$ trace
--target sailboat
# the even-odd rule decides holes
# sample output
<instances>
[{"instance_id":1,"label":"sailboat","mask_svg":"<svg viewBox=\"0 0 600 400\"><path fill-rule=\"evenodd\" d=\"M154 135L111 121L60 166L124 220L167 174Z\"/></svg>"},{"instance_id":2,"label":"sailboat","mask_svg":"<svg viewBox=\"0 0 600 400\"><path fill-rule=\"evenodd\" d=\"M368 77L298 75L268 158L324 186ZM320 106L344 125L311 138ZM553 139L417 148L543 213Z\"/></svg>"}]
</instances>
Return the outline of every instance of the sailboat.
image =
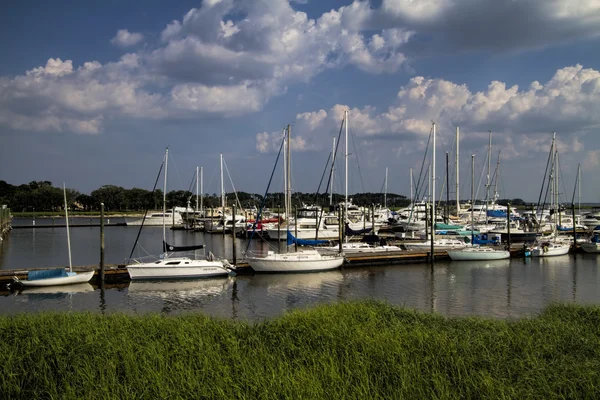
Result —
<instances>
[{"instance_id":1,"label":"sailboat","mask_svg":"<svg viewBox=\"0 0 600 400\"><path fill-rule=\"evenodd\" d=\"M330 255L322 254L314 249L304 249L296 252L284 253L279 253L269 250L266 256L257 256L251 255L247 257L247 261L252 269L257 272L269 272L273 273L288 272L312 272L330 270L338 268L344 263L344 257L340 254L334 254ZM286 156L285 171L286 181L285 200L286 216L289 220L289 213L291 208L290 161L290 143L291 129L289 124L284 139L286 147ZM289 224L285 224L289 235Z\"/></svg>"},{"instance_id":2,"label":"sailboat","mask_svg":"<svg viewBox=\"0 0 600 400\"><path fill-rule=\"evenodd\" d=\"M28 277L25 281L13 276L13 281L17 284L27 287L38 287L66 285L82 283L86 283L90 281L94 275L95 271L78 272L74 272L72 266L70 235L68 212L68 207L65 184L63 182L63 189L65 208L65 213L69 262L69 270L67 271L63 268L58 268L39 270L33 270L28 272Z\"/></svg>"},{"instance_id":3,"label":"sailboat","mask_svg":"<svg viewBox=\"0 0 600 400\"><path fill-rule=\"evenodd\" d=\"M472 230L471 232L471 246L462 249L452 250L448 250L447 252L451 260L462 261L470 261L497 260L510 258L510 252L507 250L494 249L490 247L483 247L473 244L474 235ZM472 165L471 194L471 204L474 205L474 161L475 155L472 155ZM472 205L471 210L471 226L474 226L474 208Z\"/></svg>"},{"instance_id":4,"label":"sailboat","mask_svg":"<svg viewBox=\"0 0 600 400\"><path fill-rule=\"evenodd\" d=\"M134 264L127 265L129 275L132 280L149 279L174 279L203 278L219 276L225 276L229 274L229 264L224 260L217 260L209 251L209 257L201 259L194 259L187 257L172 257L172 252L193 251L206 248L204 245L186 246L177 246L169 245L166 240L166 218L163 217L163 252L158 260L151 262L141 262L134 260ZM165 154L164 167L163 210L163 215L166 210L167 176L168 152L168 147Z\"/></svg>"},{"instance_id":5,"label":"sailboat","mask_svg":"<svg viewBox=\"0 0 600 400\"><path fill-rule=\"evenodd\" d=\"M555 211L552 216L553 220L553 227L554 233L552 241L538 241L531 251L531 255L534 257L544 257L566 255L570 249L570 244L564 243L557 241L557 216L559 212L558 195L558 178L557 159L556 140L555 142L556 134L554 132L551 149L552 165L549 182L551 191L551 204Z\"/></svg>"}]
</instances>

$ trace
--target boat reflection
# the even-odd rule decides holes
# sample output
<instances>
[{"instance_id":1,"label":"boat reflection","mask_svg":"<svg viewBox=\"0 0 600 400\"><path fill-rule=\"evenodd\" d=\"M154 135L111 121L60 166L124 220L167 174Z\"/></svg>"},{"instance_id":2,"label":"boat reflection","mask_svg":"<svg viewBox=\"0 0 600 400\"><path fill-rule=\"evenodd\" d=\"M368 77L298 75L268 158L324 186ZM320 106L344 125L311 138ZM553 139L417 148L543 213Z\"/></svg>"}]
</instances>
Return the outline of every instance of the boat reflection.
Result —
<instances>
[{"instance_id":1,"label":"boat reflection","mask_svg":"<svg viewBox=\"0 0 600 400\"><path fill-rule=\"evenodd\" d=\"M254 287L265 287L269 292L278 291L302 291L308 293L324 287L336 286L340 284L343 278L342 272L339 270L309 273L292 273L270 274L259 274L253 275L250 279L249 286Z\"/></svg>"},{"instance_id":2,"label":"boat reflection","mask_svg":"<svg viewBox=\"0 0 600 400\"><path fill-rule=\"evenodd\" d=\"M35 287L25 287L17 293L21 295L38 294L66 294L81 293L92 292L96 289L90 284L88 283L81 283L77 284L65 285L57 286Z\"/></svg>"},{"instance_id":3,"label":"boat reflection","mask_svg":"<svg viewBox=\"0 0 600 400\"><path fill-rule=\"evenodd\" d=\"M196 311L206 307L216 299L220 299L231 287L236 279L232 277L225 279L204 279L173 281L132 281L129 285L127 291L128 304L137 312L142 312L155 311L159 310L163 313L173 313L185 311Z\"/></svg>"}]
</instances>

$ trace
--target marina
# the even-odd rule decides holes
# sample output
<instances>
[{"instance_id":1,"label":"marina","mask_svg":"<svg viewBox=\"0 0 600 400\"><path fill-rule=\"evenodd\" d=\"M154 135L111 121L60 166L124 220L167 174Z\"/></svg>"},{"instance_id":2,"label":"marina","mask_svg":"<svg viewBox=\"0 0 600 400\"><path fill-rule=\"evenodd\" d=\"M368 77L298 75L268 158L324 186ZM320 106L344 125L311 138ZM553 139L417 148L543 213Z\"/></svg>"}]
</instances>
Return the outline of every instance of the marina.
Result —
<instances>
[{"instance_id":1,"label":"marina","mask_svg":"<svg viewBox=\"0 0 600 400\"><path fill-rule=\"evenodd\" d=\"M600 273L597 254L579 253L555 257L518 258L516 245L511 259L486 261L450 261L445 251L436 252L435 263L429 264L426 251L406 251L378 254L356 254L347 256L341 269L313 273L257 274L243 261L248 240L236 238L236 276L192 280L130 281L125 261L137 232L135 227L117 226L105 231L106 249L105 279L102 285L98 279L98 227L84 227L73 230L72 238L74 271L96 269L96 275L90 283L63 287L11 290L0 284L0 309L2 313L34 312L44 310L83 310L97 312L122 312L130 314L157 312L170 314L200 311L214 316L246 320L257 320L280 315L287 311L312 305L359 299L376 299L451 316L464 315L478 315L505 318L531 316L553 302L573 302L583 304L600 304ZM9 282L14 274L25 275L29 269L66 265L65 242L65 228L56 227L52 229L14 229L3 241L0 254L0 281ZM203 242L218 256L233 261L233 235L169 230L167 240L186 244ZM157 243L162 234L161 228L149 228L140 236L140 246L148 253L160 252ZM250 247L253 251L265 252L274 245L285 251L285 242L252 240ZM14 219L15 225L31 223Z\"/></svg>"}]
</instances>

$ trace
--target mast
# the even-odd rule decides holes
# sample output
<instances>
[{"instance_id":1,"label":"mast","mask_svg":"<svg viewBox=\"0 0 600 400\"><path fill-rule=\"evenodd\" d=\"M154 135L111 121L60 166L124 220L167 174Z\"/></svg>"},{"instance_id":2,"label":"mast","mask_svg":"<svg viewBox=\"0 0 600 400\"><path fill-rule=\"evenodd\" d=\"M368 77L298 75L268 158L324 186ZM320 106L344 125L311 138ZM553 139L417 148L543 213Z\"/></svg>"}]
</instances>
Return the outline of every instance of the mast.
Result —
<instances>
[{"instance_id":1,"label":"mast","mask_svg":"<svg viewBox=\"0 0 600 400\"><path fill-rule=\"evenodd\" d=\"M490 189L491 169L491 150L492 136L492 132L493 131L489 130L489 135L488 156L488 168L487 173L486 194L486 204L485 206L486 212L485 219L487 223L488 213L488 205L490 200L489 193Z\"/></svg>"},{"instance_id":2,"label":"mast","mask_svg":"<svg viewBox=\"0 0 600 400\"><path fill-rule=\"evenodd\" d=\"M456 130L456 158L455 162L456 170L456 208L457 216L459 216L460 212L460 206L459 185L459 128L457 125Z\"/></svg>"},{"instance_id":3,"label":"mast","mask_svg":"<svg viewBox=\"0 0 600 400\"><path fill-rule=\"evenodd\" d=\"M385 174L384 197L384 208L387 209L387 198L388 180L388 167L386 167Z\"/></svg>"},{"instance_id":4,"label":"mast","mask_svg":"<svg viewBox=\"0 0 600 400\"><path fill-rule=\"evenodd\" d=\"M346 222L348 217L347 218L348 210L348 155L349 157L348 150L348 110L345 110L345 209L344 222Z\"/></svg>"},{"instance_id":5,"label":"mast","mask_svg":"<svg viewBox=\"0 0 600 400\"><path fill-rule=\"evenodd\" d=\"M167 252L166 245L166 194L167 190L168 160L168 147L166 148L165 157L164 179L163 186L163 251L166 255Z\"/></svg>"},{"instance_id":6,"label":"mast","mask_svg":"<svg viewBox=\"0 0 600 400\"><path fill-rule=\"evenodd\" d=\"M203 217L204 217L203 206L203 167L200 167L200 212Z\"/></svg>"},{"instance_id":7,"label":"mast","mask_svg":"<svg viewBox=\"0 0 600 400\"><path fill-rule=\"evenodd\" d=\"M286 179L287 183L286 192L286 215L291 212L291 158L290 160L291 154L291 125L288 124L287 129L287 135L288 139L287 144L287 164L286 173L287 177Z\"/></svg>"},{"instance_id":8,"label":"mast","mask_svg":"<svg viewBox=\"0 0 600 400\"><path fill-rule=\"evenodd\" d=\"M580 179L580 164L578 164L577 177L578 198L578 215L581 216L580 208L581 198Z\"/></svg>"},{"instance_id":9,"label":"mast","mask_svg":"<svg viewBox=\"0 0 600 400\"><path fill-rule=\"evenodd\" d=\"M63 184L63 191L65 207L65 217L66 221L67 239L68 248L69 266L69 272L72 272L72 264L71 249L70 234L69 225L68 210L68 206L66 192L66 187L64 181Z\"/></svg>"},{"instance_id":10,"label":"mast","mask_svg":"<svg viewBox=\"0 0 600 400\"><path fill-rule=\"evenodd\" d=\"M474 180L474 162L475 156L473 153L472 157L471 168L471 245L473 245L474 233Z\"/></svg>"},{"instance_id":11,"label":"mast","mask_svg":"<svg viewBox=\"0 0 600 400\"><path fill-rule=\"evenodd\" d=\"M333 203L333 194L334 176L334 172L336 151L336 139L334 136L333 140L332 153L332 166L330 176L330 201L329 203L331 207Z\"/></svg>"},{"instance_id":12,"label":"mast","mask_svg":"<svg viewBox=\"0 0 600 400\"><path fill-rule=\"evenodd\" d=\"M413 210L414 209L414 205L413 190L413 169L411 166L410 171L410 199Z\"/></svg>"},{"instance_id":13,"label":"mast","mask_svg":"<svg viewBox=\"0 0 600 400\"><path fill-rule=\"evenodd\" d=\"M224 219L225 217L225 209L226 205L224 188L223 167L223 156L221 152L220 157L220 174L221 194L221 199L222 215Z\"/></svg>"},{"instance_id":14,"label":"mast","mask_svg":"<svg viewBox=\"0 0 600 400\"><path fill-rule=\"evenodd\" d=\"M435 197L436 185L436 166L435 162L436 154L436 125L433 121L433 139L432 162L432 212L433 216L432 227L432 238L435 233L436 211Z\"/></svg>"},{"instance_id":15,"label":"mast","mask_svg":"<svg viewBox=\"0 0 600 400\"><path fill-rule=\"evenodd\" d=\"M196 200L195 213L197 213L199 209L198 206L199 208L199 168L197 165L196 170Z\"/></svg>"}]
</instances>

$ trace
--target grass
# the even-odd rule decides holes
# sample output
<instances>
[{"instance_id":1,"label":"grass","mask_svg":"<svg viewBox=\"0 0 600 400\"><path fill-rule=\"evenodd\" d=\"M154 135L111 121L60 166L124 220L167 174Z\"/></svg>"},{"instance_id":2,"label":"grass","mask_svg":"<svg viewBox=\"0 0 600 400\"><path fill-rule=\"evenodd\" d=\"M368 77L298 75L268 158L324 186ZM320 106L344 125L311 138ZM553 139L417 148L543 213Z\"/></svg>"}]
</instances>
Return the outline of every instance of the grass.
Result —
<instances>
[{"instance_id":1,"label":"grass","mask_svg":"<svg viewBox=\"0 0 600 400\"><path fill-rule=\"evenodd\" d=\"M556 398L594 398L600 391L600 306L552 305L535 318L507 321L476 318L448 318L393 306L383 302L363 301L324 306L289 313L279 318L254 324L215 319L199 314L172 316L155 315L133 316L84 313L42 313L0 317L0 391L4 398L127 399L235 398L260 399L343 399Z\"/></svg>"}]
</instances>

